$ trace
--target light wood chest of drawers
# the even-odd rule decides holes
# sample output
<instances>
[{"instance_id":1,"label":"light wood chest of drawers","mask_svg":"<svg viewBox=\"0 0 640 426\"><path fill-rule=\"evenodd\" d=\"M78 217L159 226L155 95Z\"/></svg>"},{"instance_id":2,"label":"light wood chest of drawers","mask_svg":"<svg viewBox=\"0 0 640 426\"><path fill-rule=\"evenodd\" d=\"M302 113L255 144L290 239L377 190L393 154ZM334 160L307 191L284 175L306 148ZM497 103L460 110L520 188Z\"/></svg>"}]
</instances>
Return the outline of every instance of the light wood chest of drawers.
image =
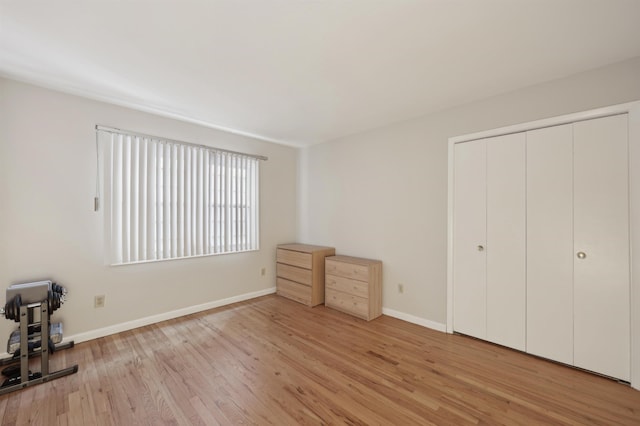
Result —
<instances>
[{"instance_id":1,"label":"light wood chest of drawers","mask_svg":"<svg viewBox=\"0 0 640 426\"><path fill-rule=\"evenodd\" d=\"M366 320L371 320L381 315L382 311L382 261L345 256L332 256L325 259L325 278L326 296L325 305Z\"/></svg>"},{"instance_id":2,"label":"light wood chest of drawers","mask_svg":"<svg viewBox=\"0 0 640 426\"><path fill-rule=\"evenodd\" d=\"M335 255L335 248L329 247L301 244L283 244L277 246L276 273L277 294L310 306L315 306L325 302L325 257Z\"/></svg>"}]
</instances>

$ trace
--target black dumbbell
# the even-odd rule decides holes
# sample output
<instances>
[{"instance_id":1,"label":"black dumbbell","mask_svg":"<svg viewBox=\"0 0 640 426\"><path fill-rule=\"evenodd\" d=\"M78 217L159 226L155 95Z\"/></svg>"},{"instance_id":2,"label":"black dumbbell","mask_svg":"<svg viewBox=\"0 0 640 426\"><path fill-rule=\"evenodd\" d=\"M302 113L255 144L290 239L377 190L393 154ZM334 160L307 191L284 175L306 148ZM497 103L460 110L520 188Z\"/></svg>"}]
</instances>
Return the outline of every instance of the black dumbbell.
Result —
<instances>
[{"instance_id":1,"label":"black dumbbell","mask_svg":"<svg viewBox=\"0 0 640 426\"><path fill-rule=\"evenodd\" d=\"M16 295L13 299L5 304L5 317L16 322L20 321L19 315L20 307L22 303L20 295Z\"/></svg>"}]
</instances>

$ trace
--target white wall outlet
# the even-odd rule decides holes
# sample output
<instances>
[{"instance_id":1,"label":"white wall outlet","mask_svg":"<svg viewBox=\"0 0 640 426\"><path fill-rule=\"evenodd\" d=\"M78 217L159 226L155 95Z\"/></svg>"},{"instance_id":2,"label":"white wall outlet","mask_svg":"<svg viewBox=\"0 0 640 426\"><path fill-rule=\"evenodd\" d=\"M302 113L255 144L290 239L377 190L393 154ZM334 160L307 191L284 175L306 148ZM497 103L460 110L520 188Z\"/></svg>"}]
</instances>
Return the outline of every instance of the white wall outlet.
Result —
<instances>
[{"instance_id":1,"label":"white wall outlet","mask_svg":"<svg viewBox=\"0 0 640 426\"><path fill-rule=\"evenodd\" d=\"M94 307L97 308L101 308L105 306L105 295L96 295L94 299Z\"/></svg>"}]
</instances>

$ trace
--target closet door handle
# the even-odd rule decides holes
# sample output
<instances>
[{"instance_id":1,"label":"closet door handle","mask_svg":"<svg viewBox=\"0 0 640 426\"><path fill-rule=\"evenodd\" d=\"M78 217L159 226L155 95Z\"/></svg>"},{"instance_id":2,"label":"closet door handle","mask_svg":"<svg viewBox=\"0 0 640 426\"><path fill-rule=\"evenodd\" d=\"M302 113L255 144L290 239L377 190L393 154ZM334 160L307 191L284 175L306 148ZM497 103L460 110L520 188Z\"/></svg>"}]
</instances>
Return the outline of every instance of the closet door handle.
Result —
<instances>
[{"instance_id":1,"label":"closet door handle","mask_svg":"<svg viewBox=\"0 0 640 426\"><path fill-rule=\"evenodd\" d=\"M585 253L581 251L582 252L578 252L577 255L578 259L585 259L587 257L586 253Z\"/></svg>"},{"instance_id":2,"label":"closet door handle","mask_svg":"<svg viewBox=\"0 0 640 426\"><path fill-rule=\"evenodd\" d=\"M477 248L477 250L481 252L484 251L484 246L482 245L478 245Z\"/></svg>"}]
</instances>

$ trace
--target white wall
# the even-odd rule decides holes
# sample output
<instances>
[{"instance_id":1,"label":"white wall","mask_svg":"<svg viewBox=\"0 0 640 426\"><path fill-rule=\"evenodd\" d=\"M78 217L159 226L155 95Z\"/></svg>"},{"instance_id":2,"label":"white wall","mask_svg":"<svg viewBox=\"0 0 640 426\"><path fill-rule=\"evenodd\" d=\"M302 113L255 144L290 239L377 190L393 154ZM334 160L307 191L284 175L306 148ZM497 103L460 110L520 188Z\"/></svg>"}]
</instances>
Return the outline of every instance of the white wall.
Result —
<instances>
[{"instance_id":1,"label":"white wall","mask_svg":"<svg viewBox=\"0 0 640 426\"><path fill-rule=\"evenodd\" d=\"M304 149L300 153L298 236L302 242L322 244L336 247L338 253L379 259L383 261L383 306L387 312L399 313L417 322L443 329L446 321L447 223L447 142L450 137L640 99L640 57L628 61L517 91L434 114ZM404 283L404 294L397 293L397 283Z\"/></svg>"},{"instance_id":2,"label":"white wall","mask_svg":"<svg viewBox=\"0 0 640 426\"><path fill-rule=\"evenodd\" d=\"M295 240L297 153L295 149L57 92L5 79L0 79L0 290L14 283L50 278L69 289L69 300L54 316L54 320L63 320L66 336L80 335L89 336L104 328L116 329L119 324L275 287L274 261L276 244ZM110 126L243 152L268 156L269 160L261 163L261 250L254 252L114 267L105 266L103 262L103 213L93 211L96 169L94 128L96 124ZM16 324L0 320L0 336L7 336ZM99 309L93 307L94 295L106 294L106 307ZM267 276L260 277L261 267L267 267Z\"/></svg>"}]
</instances>

